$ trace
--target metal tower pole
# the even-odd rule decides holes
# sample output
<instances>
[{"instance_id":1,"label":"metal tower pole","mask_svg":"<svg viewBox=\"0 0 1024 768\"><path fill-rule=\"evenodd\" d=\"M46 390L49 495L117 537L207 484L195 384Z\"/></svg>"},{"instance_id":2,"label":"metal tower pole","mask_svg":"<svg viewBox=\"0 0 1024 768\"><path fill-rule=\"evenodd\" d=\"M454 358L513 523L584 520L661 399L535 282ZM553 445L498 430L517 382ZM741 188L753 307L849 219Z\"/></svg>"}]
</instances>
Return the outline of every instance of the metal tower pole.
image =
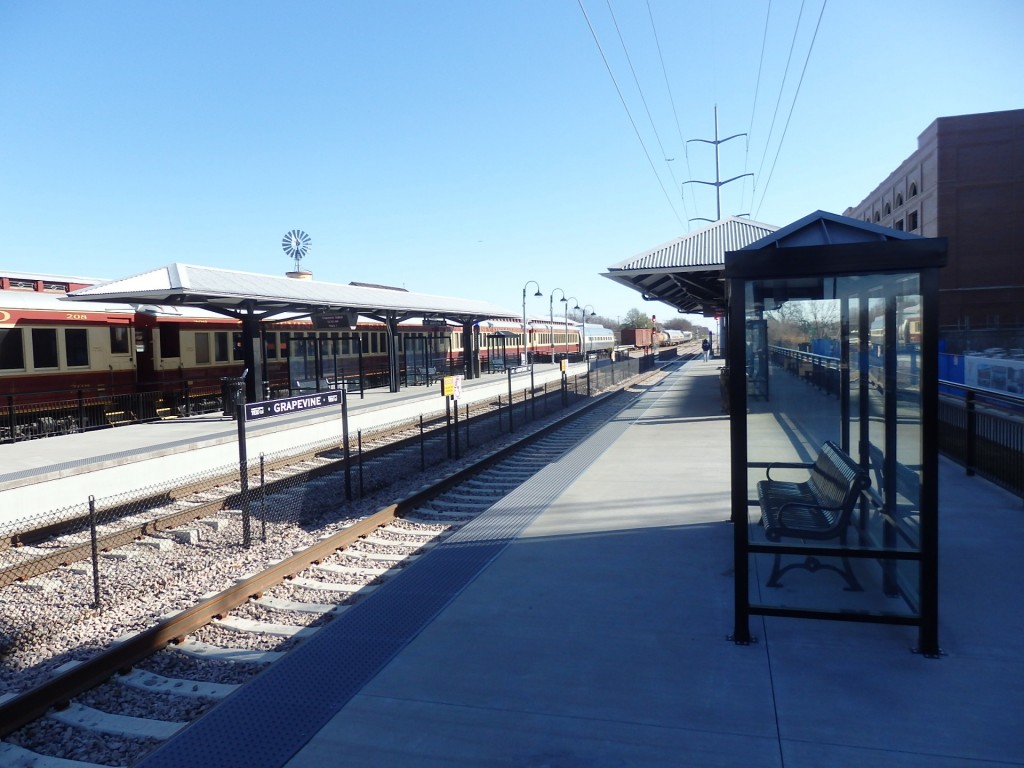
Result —
<instances>
[{"instance_id":1,"label":"metal tower pole","mask_svg":"<svg viewBox=\"0 0 1024 768\"><path fill-rule=\"evenodd\" d=\"M721 221L721 205L720 190L722 186L744 177L755 175L751 173L745 173L723 181L720 177L720 153L719 148L722 143L747 134L743 133L733 135L723 139L719 139L719 126L717 104L714 109L715 121L715 140L691 139L685 143L698 142L712 144L715 148L715 170L716 176L714 182L695 180L684 182L682 186L691 183L703 184L716 187L716 217L713 221ZM702 217L694 217L689 221L701 220L710 222L713 220Z\"/></svg>"}]
</instances>

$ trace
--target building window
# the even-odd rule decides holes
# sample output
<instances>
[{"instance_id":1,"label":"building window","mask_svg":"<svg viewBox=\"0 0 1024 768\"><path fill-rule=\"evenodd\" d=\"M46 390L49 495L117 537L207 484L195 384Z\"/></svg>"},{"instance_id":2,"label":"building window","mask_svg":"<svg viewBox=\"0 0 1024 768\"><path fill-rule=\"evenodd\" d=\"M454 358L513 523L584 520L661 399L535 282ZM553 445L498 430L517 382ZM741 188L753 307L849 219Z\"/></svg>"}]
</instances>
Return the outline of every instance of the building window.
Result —
<instances>
[{"instance_id":1,"label":"building window","mask_svg":"<svg viewBox=\"0 0 1024 768\"><path fill-rule=\"evenodd\" d=\"M85 367L89 365L88 333L87 329L79 328L67 328L65 331L65 350L66 362L68 367Z\"/></svg>"},{"instance_id":2,"label":"building window","mask_svg":"<svg viewBox=\"0 0 1024 768\"><path fill-rule=\"evenodd\" d=\"M896 199L896 207L898 208L902 206L904 202L902 194L897 194Z\"/></svg>"},{"instance_id":3,"label":"building window","mask_svg":"<svg viewBox=\"0 0 1024 768\"><path fill-rule=\"evenodd\" d=\"M898 230L899 231L903 231L904 229L904 222L902 219L894 223L894 229Z\"/></svg>"},{"instance_id":4,"label":"building window","mask_svg":"<svg viewBox=\"0 0 1024 768\"><path fill-rule=\"evenodd\" d=\"M908 214L907 221L907 229L912 232L917 230L919 225L918 222L918 211L913 211Z\"/></svg>"},{"instance_id":5,"label":"building window","mask_svg":"<svg viewBox=\"0 0 1024 768\"><path fill-rule=\"evenodd\" d=\"M891 206L887 201L884 207L884 215L888 217L891 213Z\"/></svg>"},{"instance_id":6,"label":"building window","mask_svg":"<svg viewBox=\"0 0 1024 768\"><path fill-rule=\"evenodd\" d=\"M876 223L880 222L880 218L881 218L880 214L877 210L874 214L874 222Z\"/></svg>"},{"instance_id":7,"label":"building window","mask_svg":"<svg viewBox=\"0 0 1024 768\"><path fill-rule=\"evenodd\" d=\"M918 192L918 188L916 184L912 182L910 186L909 193L909 198L913 198L917 196Z\"/></svg>"},{"instance_id":8,"label":"building window","mask_svg":"<svg viewBox=\"0 0 1024 768\"><path fill-rule=\"evenodd\" d=\"M32 328L33 365L35 369L58 368L57 334L55 328Z\"/></svg>"},{"instance_id":9,"label":"building window","mask_svg":"<svg viewBox=\"0 0 1024 768\"><path fill-rule=\"evenodd\" d=\"M22 330L18 328L11 329L0 329L0 370L23 370L25 366L23 349Z\"/></svg>"}]
</instances>

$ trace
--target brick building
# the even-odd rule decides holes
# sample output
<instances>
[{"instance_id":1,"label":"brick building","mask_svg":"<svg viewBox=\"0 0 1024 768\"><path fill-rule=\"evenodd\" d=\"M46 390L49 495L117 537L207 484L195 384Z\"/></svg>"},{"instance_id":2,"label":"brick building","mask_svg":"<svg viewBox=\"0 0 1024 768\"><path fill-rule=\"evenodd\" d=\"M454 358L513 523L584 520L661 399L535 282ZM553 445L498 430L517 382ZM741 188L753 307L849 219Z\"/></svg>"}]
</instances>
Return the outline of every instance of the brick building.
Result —
<instances>
[{"instance_id":1,"label":"brick building","mask_svg":"<svg viewBox=\"0 0 1024 768\"><path fill-rule=\"evenodd\" d=\"M846 216L930 237L941 236L949 239L949 264L940 274L940 324L949 351L1024 346L1024 109L1018 110L937 118L918 138L918 149L860 203L844 212Z\"/></svg>"}]
</instances>

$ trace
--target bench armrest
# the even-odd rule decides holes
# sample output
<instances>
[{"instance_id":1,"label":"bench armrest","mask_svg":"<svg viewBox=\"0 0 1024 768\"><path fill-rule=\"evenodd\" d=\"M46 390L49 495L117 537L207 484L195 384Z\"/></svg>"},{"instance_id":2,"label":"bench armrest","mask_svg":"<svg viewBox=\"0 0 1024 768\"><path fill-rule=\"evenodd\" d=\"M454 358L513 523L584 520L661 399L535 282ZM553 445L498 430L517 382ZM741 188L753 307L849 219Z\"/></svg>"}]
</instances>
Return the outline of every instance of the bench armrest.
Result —
<instances>
[{"instance_id":1,"label":"bench armrest","mask_svg":"<svg viewBox=\"0 0 1024 768\"><path fill-rule=\"evenodd\" d=\"M811 463L784 462L771 462L766 465L766 477L770 482L772 479L770 474L773 469L810 469L815 465Z\"/></svg>"}]
</instances>

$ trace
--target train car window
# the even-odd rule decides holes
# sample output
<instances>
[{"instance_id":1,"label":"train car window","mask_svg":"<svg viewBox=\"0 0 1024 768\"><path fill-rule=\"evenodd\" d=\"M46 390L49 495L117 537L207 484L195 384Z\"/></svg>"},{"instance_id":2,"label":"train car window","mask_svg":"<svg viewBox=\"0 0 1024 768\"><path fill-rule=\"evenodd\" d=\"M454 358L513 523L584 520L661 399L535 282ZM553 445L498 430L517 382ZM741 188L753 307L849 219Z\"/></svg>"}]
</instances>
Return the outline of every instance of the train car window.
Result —
<instances>
[{"instance_id":1,"label":"train car window","mask_svg":"<svg viewBox=\"0 0 1024 768\"><path fill-rule=\"evenodd\" d=\"M161 358L176 358L181 356L180 345L180 325L177 323L165 323L159 325L159 332L160 354Z\"/></svg>"},{"instance_id":2,"label":"train car window","mask_svg":"<svg viewBox=\"0 0 1024 768\"><path fill-rule=\"evenodd\" d=\"M113 326L109 328L110 348L112 354L129 354L130 350L129 331L129 326Z\"/></svg>"},{"instance_id":3,"label":"train car window","mask_svg":"<svg viewBox=\"0 0 1024 768\"><path fill-rule=\"evenodd\" d=\"M274 332L267 332L264 337L265 353L265 357L268 359L276 359L277 355L277 334Z\"/></svg>"},{"instance_id":4,"label":"train car window","mask_svg":"<svg viewBox=\"0 0 1024 768\"><path fill-rule=\"evenodd\" d=\"M369 334L370 340L370 350L372 353L376 353L379 351L378 346L379 338L378 338L380 334L376 333Z\"/></svg>"},{"instance_id":5,"label":"train car window","mask_svg":"<svg viewBox=\"0 0 1024 768\"><path fill-rule=\"evenodd\" d=\"M31 334L33 353L33 366L38 369L45 368L58 368L58 350L56 329L50 328L32 328Z\"/></svg>"},{"instance_id":6,"label":"train car window","mask_svg":"<svg viewBox=\"0 0 1024 768\"><path fill-rule=\"evenodd\" d=\"M0 329L0 370L21 370L25 369L22 333L20 328Z\"/></svg>"},{"instance_id":7,"label":"train car window","mask_svg":"<svg viewBox=\"0 0 1024 768\"><path fill-rule=\"evenodd\" d=\"M232 332L232 350L233 360L238 361L244 360L243 336L242 332Z\"/></svg>"},{"instance_id":8,"label":"train car window","mask_svg":"<svg viewBox=\"0 0 1024 768\"><path fill-rule=\"evenodd\" d=\"M68 367L84 367L89 365L89 356L88 333L87 329L81 328L66 328L64 334L66 363Z\"/></svg>"},{"instance_id":9,"label":"train car window","mask_svg":"<svg viewBox=\"0 0 1024 768\"><path fill-rule=\"evenodd\" d=\"M369 332L363 332L360 334L361 344L361 348L363 352L368 351L369 347Z\"/></svg>"},{"instance_id":10,"label":"train car window","mask_svg":"<svg viewBox=\"0 0 1024 768\"><path fill-rule=\"evenodd\" d=\"M280 335L279 349L281 358L284 359L289 357L290 334L287 332L282 332Z\"/></svg>"},{"instance_id":11,"label":"train car window","mask_svg":"<svg viewBox=\"0 0 1024 768\"><path fill-rule=\"evenodd\" d=\"M214 332L215 348L215 362L228 362L228 333L223 331L219 332Z\"/></svg>"},{"instance_id":12,"label":"train car window","mask_svg":"<svg viewBox=\"0 0 1024 768\"><path fill-rule=\"evenodd\" d=\"M196 364L208 364L211 362L210 357L210 347L209 334L205 332L196 332L195 337L195 346Z\"/></svg>"}]
</instances>

